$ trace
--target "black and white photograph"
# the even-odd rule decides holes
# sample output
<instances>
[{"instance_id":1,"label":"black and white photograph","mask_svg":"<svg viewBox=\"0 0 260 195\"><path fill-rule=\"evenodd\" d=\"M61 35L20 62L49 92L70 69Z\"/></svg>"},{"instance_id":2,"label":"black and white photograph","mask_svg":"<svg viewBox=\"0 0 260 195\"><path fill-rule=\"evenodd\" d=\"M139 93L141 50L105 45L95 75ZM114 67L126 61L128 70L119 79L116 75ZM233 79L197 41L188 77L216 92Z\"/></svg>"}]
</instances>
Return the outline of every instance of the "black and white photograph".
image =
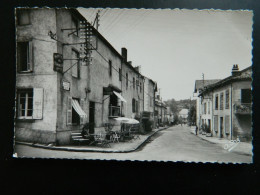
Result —
<instances>
[{"instance_id":1,"label":"black and white photograph","mask_svg":"<svg viewBox=\"0 0 260 195\"><path fill-rule=\"evenodd\" d=\"M18 7L15 10L16 58L16 75L13 158L89 159L94 160L188 162L249 164L253 163L252 104L252 46L253 18L254 14L252 10L188 9L143 9L109 8L48 8Z\"/></svg>"}]
</instances>

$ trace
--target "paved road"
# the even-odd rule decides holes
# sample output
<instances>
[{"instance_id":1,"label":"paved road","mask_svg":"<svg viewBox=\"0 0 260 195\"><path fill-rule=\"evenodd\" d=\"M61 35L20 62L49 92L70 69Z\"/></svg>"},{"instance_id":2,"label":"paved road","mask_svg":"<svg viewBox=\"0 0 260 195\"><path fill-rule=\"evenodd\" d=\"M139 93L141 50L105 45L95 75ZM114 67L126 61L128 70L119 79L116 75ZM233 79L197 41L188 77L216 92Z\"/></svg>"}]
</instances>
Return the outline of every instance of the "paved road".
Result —
<instances>
[{"instance_id":1,"label":"paved road","mask_svg":"<svg viewBox=\"0 0 260 195\"><path fill-rule=\"evenodd\" d=\"M103 159L132 160L146 160L150 161L154 160L159 161L174 161L197 162L222 162L245 163L252 163L252 157L246 155L229 152L225 150L220 146L201 139L193 134L190 133L189 127L185 126L175 126L159 132L153 137L151 142L139 150L131 153L98 153L76 152L71 152L50 150L35 148L28 146L20 145L16 145L15 150L17 153L18 157L60 158L67 158L90 159Z\"/></svg>"}]
</instances>

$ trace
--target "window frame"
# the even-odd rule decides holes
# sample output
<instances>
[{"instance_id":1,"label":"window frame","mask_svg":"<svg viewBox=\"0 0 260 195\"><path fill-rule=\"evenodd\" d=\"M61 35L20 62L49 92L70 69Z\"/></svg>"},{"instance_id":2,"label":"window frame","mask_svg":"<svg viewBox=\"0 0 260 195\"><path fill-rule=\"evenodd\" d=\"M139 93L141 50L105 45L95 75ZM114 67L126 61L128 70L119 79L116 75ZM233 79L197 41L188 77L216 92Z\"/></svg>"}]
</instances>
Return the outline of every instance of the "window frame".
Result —
<instances>
[{"instance_id":1,"label":"window frame","mask_svg":"<svg viewBox=\"0 0 260 195\"><path fill-rule=\"evenodd\" d=\"M30 9L17 9L16 12L16 22L17 26L24 26L31 25L31 14ZM28 18L28 23L24 24L23 23L22 25L20 20L22 16L20 15L25 14L26 14Z\"/></svg>"},{"instance_id":2,"label":"window frame","mask_svg":"<svg viewBox=\"0 0 260 195\"><path fill-rule=\"evenodd\" d=\"M133 77L133 89L135 89L135 85L136 81L135 83L135 77Z\"/></svg>"},{"instance_id":3,"label":"window frame","mask_svg":"<svg viewBox=\"0 0 260 195\"><path fill-rule=\"evenodd\" d=\"M119 68L119 81L122 81L122 70L123 69Z\"/></svg>"},{"instance_id":4,"label":"window frame","mask_svg":"<svg viewBox=\"0 0 260 195\"><path fill-rule=\"evenodd\" d=\"M113 61L109 60L109 76L112 77L112 62Z\"/></svg>"},{"instance_id":5,"label":"window frame","mask_svg":"<svg viewBox=\"0 0 260 195\"><path fill-rule=\"evenodd\" d=\"M220 94L220 104L219 109L222 110L224 109L224 94L222 91Z\"/></svg>"},{"instance_id":6,"label":"window frame","mask_svg":"<svg viewBox=\"0 0 260 195\"><path fill-rule=\"evenodd\" d=\"M72 49L72 53L73 59L75 58L73 57L77 57L78 60L77 61L77 65L74 65L74 63L76 60L75 60L71 60L72 64L70 65L74 67L70 68L72 69L71 72L72 77L79 79L80 77L80 64L81 66L80 62L79 58L80 60L80 53L77 49L73 48ZM74 75L73 70L76 66L77 68L77 76ZM74 54L73 53L77 54L74 56Z\"/></svg>"},{"instance_id":7,"label":"window frame","mask_svg":"<svg viewBox=\"0 0 260 195\"><path fill-rule=\"evenodd\" d=\"M230 94L229 89L225 91L225 109L229 109L230 108L230 104L229 106L230 102L229 104L230 98Z\"/></svg>"},{"instance_id":8,"label":"window frame","mask_svg":"<svg viewBox=\"0 0 260 195\"><path fill-rule=\"evenodd\" d=\"M34 96L33 92L33 88L28 88L24 89L17 89L17 117L15 118L20 119L33 119L33 100ZM20 105L21 98L20 96L22 92L23 94L23 91L26 95L25 96L25 112L24 116L20 115L22 109L21 109L19 105ZM32 97L30 97L31 101L32 108L30 109L28 109L28 103L29 105L28 101L29 101L28 93L32 92L30 93L32 93ZM28 116L28 110L31 110L31 116Z\"/></svg>"},{"instance_id":9,"label":"window frame","mask_svg":"<svg viewBox=\"0 0 260 195\"><path fill-rule=\"evenodd\" d=\"M219 97L217 93L215 96L215 110L218 110L219 106Z\"/></svg>"},{"instance_id":10,"label":"window frame","mask_svg":"<svg viewBox=\"0 0 260 195\"><path fill-rule=\"evenodd\" d=\"M128 89L128 73L126 73L126 89Z\"/></svg>"},{"instance_id":11,"label":"window frame","mask_svg":"<svg viewBox=\"0 0 260 195\"><path fill-rule=\"evenodd\" d=\"M26 40L28 41L17 41L17 54L16 58L17 62L17 72L20 73L29 73L33 72L33 42L30 40ZM21 48L23 43L26 43L26 66L27 66L26 70L21 70L22 68L22 58L25 58L24 53L22 54L21 50L24 50L24 48Z\"/></svg>"}]
</instances>

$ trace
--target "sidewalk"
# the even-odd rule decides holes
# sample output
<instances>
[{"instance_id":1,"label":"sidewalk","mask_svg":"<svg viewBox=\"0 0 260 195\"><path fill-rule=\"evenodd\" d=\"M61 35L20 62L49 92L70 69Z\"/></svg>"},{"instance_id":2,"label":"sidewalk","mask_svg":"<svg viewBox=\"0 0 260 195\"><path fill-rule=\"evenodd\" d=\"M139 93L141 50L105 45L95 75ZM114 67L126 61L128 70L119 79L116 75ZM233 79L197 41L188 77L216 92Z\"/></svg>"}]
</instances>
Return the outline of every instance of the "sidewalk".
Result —
<instances>
[{"instance_id":1,"label":"sidewalk","mask_svg":"<svg viewBox=\"0 0 260 195\"><path fill-rule=\"evenodd\" d=\"M252 156L253 154L252 150L253 148L252 143L243 142L239 142L238 145L233 148L230 152L233 152L245 155L249 155ZM197 136L204 140L205 140L212 143L220 145L224 150L225 143L226 144L230 144L230 140L224 139L225 138L210 137L206 137L206 135L198 134ZM194 133L193 128L191 128L191 133L195 134L195 131Z\"/></svg>"},{"instance_id":2,"label":"sidewalk","mask_svg":"<svg viewBox=\"0 0 260 195\"><path fill-rule=\"evenodd\" d=\"M159 129L155 129L145 135L140 135L140 139L131 140L126 142L120 142L110 143L110 147L106 148L95 146L86 146L88 145L82 146L56 146L50 145L36 144L21 142L16 142L16 144L21 144L30 146L35 147L53 150L71 151L78 152L92 152L111 153L125 153L132 152L138 149L142 146L146 144L151 137L157 133L157 132L168 128L169 127L160 127Z\"/></svg>"}]
</instances>

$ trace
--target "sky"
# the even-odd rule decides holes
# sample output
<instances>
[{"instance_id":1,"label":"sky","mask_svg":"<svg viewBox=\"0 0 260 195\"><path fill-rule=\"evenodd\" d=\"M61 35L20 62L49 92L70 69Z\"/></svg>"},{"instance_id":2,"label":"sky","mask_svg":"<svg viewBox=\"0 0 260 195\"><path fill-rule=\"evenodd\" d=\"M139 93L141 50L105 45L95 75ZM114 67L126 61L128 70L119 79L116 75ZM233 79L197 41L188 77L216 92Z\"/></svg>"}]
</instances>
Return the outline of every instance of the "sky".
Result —
<instances>
[{"instance_id":1,"label":"sky","mask_svg":"<svg viewBox=\"0 0 260 195\"><path fill-rule=\"evenodd\" d=\"M204 73L204 79L223 79L230 76L233 64L238 64L240 70L252 65L252 35L253 15L253 11L209 10L165 9L110 9L78 8L79 12L90 22L94 21L97 11L100 10L100 20L98 30L111 44L120 54L122 46L128 49L128 61L132 61L132 66L141 66L141 74L148 77L157 82L160 93L163 100L173 99L177 100L193 98L195 80L201 80Z\"/></svg>"}]
</instances>

